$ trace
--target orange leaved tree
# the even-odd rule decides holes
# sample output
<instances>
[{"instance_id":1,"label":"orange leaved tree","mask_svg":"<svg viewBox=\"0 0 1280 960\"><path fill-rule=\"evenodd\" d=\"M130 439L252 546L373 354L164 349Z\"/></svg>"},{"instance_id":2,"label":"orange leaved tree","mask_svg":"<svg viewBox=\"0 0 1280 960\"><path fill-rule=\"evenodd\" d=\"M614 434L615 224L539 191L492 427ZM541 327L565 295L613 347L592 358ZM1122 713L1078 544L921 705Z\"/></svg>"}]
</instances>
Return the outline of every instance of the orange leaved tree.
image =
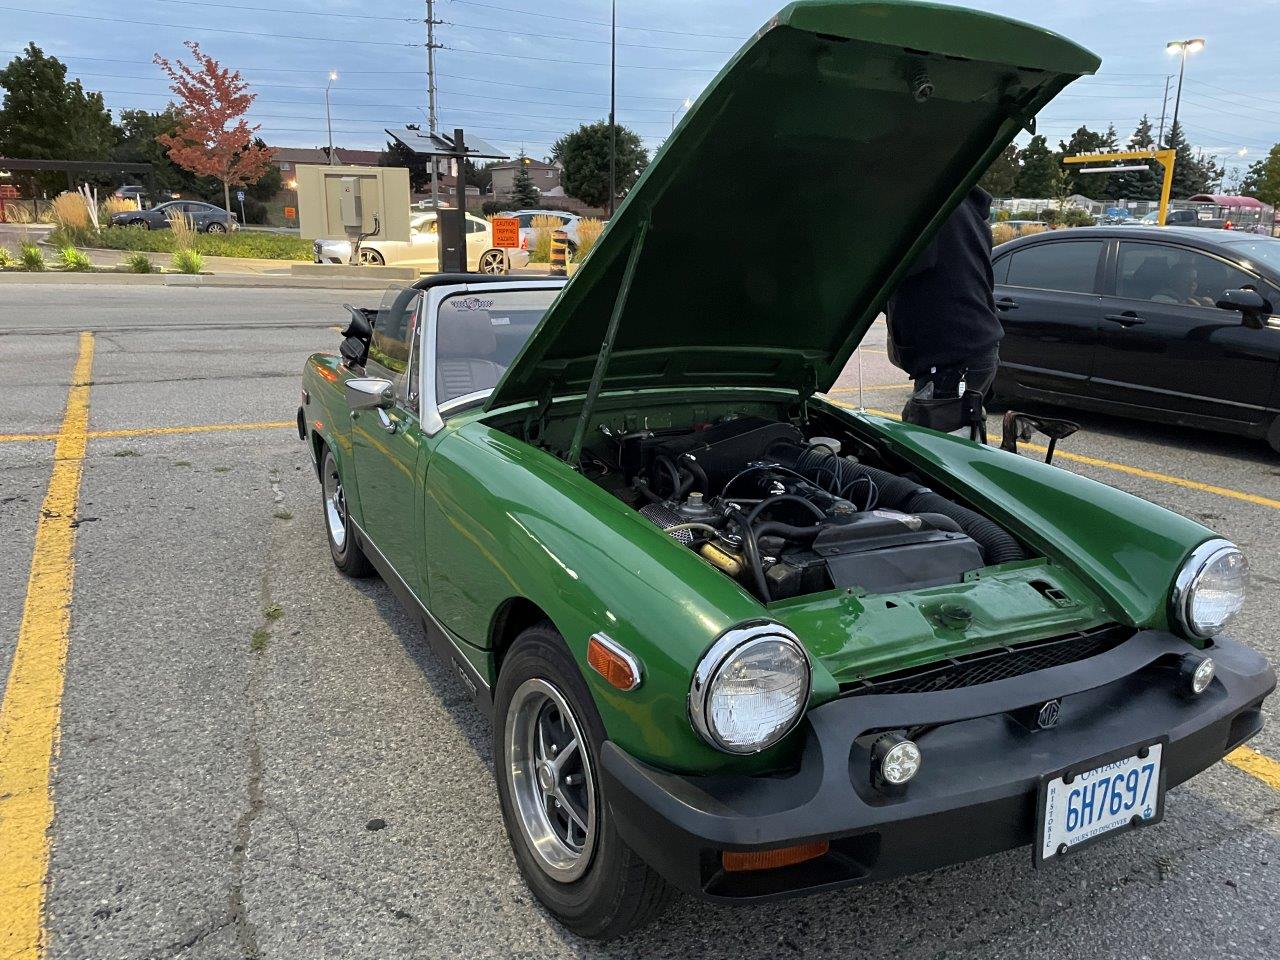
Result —
<instances>
[{"instance_id":1,"label":"orange leaved tree","mask_svg":"<svg viewBox=\"0 0 1280 960\"><path fill-rule=\"evenodd\" d=\"M253 141L258 125L250 126L244 117L256 97L238 72L223 68L217 60L203 52L194 40L184 43L191 52L194 63L172 62L156 53L154 61L170 79L170 89L178 99L179 121L173 133L157 135L157 141L167 148L169 158L177 165L198 175L217 178L224 186L224 206L230 215L230 189L257 181L271 164L272 150Z\"/></svg>"}]
</instances>

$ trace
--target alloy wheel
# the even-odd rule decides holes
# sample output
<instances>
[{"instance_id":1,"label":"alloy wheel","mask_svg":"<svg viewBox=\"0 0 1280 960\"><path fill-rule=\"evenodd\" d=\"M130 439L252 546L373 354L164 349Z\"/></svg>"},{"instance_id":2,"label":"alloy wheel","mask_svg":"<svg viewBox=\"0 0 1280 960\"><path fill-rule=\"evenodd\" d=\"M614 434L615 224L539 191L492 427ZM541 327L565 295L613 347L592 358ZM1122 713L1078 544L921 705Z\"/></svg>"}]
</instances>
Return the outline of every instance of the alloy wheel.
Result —
<instances>
[{"instance_id":1,"label":"alloy wheel","mask_svg":"<svg viewBox=\"0 0 1280 960\"><path fill-rule=\"evenodd\" d=\"M334 458L330 455L325 460L323 483L324 506L329 535L335 547L340 551L344 550L346 537L346 521L347 511L344 491Z\"/></svg>"},{"instance_id":2,"label":"alloy wheel","mask_svg":"<svg viewBox=\"0 0 1280 960\"><path fill-rule=\"evenodd\" d=\"M501 250L489 250L482 255L479 264L479 271L485 274L498 275L507 273L506 256Z\"/></svg>"},{"instance_id":3,"label":"alloy wheel","mask_svg":"<svg viewBox=\"0 0 1280 960\"><path fill-rule=\"evenodd\" d=\"M594 777L582 730L561 692L546 680L534 678L525 681L513 695L505 720L506 774L522 833L540 868L555 880L566 883L579 879L590 864L598 830Z\"/></svg>"}]
</instances>

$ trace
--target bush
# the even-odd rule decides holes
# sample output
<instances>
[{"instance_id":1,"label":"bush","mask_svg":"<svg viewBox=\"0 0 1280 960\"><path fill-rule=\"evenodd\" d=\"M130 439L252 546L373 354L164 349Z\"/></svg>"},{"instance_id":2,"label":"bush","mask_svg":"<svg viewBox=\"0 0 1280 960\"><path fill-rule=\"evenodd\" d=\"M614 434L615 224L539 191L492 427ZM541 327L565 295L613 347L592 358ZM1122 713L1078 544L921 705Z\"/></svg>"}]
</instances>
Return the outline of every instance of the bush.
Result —
<instances>
[{"instance_id":1,"label":"bush","mask_svg":"<svg viewBox=\"0 0 1280 960\"><path fill-rule=\"evenodd\" d=\"M992 226L992 238L993 246L997 246L1010 240L1016 236L1015 228L1004 222L998 222Z\"/></svg>"},{"instance_id":2,"label":"bush","mask_svg":"<svg viewBox=\"0 0 1280 960\"><path fill-rule=\"evenodd\" d=\"M50 215L54 223L58 226L74 230L87 230L91 224L89 213L84 200L80 194L72 192L65 192L58 195L52 202L50 206Z\"/></svg>"},{"instance_id":3,"label":"bush","mask_svg":"<svg viewBox=\"0 0 1280 960\"><path fill-rule=\"evenodd\" d=\"M122 263L129 272L141 274L148 274L156 272L156 268L151 259L145 252L138 251L129 254Z\"/></svg>"},{"instance_id":4,"label":"bush","mask_svg":"<svg viewBox=\"0 0 1280 960\"><path fill-rule=\"evenodd\" d=\"M997 223L1002 223L1014 218L1009 210L1001 209L996 211L995 219Z\"/></svg>"},{"instance_id":5,"label":"bush","mask_svg":"<svg viewBox=\"0 0 1280 960\"><path fill-rule=\"evenodd\" d=\"M311 262L313 255L311 241L295 236L253 231L236 231L226 234L197 234L189 247L206 256L240 257ZM128 251L144 251L162 253L174 253L179 247L169 230L148 231L129 227L106 227L90 239L77 239L77 245ZM53 242L70 242L59 233Z\"/></svg>"},{"instance_id":6,"label":"bush","mask_svg":"<svg viewBox=\"0 0 1280 960\"><path fill-rule=\"evenodd\" d=\"M202 272L204 266L203 257L193 249L183 248L176 251L173 255L171 261L171 268L179 273L190 274L198 274Z\"/></svg>"},{"instance_id":7,"label":"bush","mask_svg":"<svg viewBox=\"0 0 1280 960\"><path fill-rule=\"evenodd\" d=\"M63 268L69 271L80 272L91 270L93 265L89 257L73 246L67 245L59 248L59 259Z\"/></svg>"},{"instance_id":8,"label":"bush","mask_svg":"<svg viewBox=\"0 0 1280 960\"><path fill-rule=\"evenodd\" d=\"M119 197L109 196L99 206L99 223L104 224L109 224L112 216L121 213L133 211L139 209L135 201Z\"/></svg>"},{"instance_id":9,"label":"bush","mask_svg":"<svg viewBox=\"0 0 1280 960\"><path fill-rule=\"evenodd\" d=\"M9 249L0 245L0 269L11 267L15 265L16 261Z\"/></svg>"},{"instance_id":10,"label":"bush","mask_svg":"<svg viewBox=\"0 0 1280 960\"><path fill-rule=\"evenodd\" d=\"M41 249L34 243L23 241L20 245L19 263L24 270L39 272L45 270L46 264Z\"/></svg>"},{"instance_id":11,"label":"bush","mask_svg":"<svg viewBox=\"0 0 1280 960\"><path fill-rule=\"evenodd\" d=\"M5 222L21 225L30 224L36 221L31 201L11 201L5 201Z\"/></svg>"},{"instance_id":12,"label":"bush","mask_svg":"<svg viewBox=\"0 0 1280 960\"><path fill-rule=\"evenodd\" d=\"M1093 216L1084 210L1078 207L1071 206L1064 209L1060 214L1058 220L1059 225L1068 227L1091 226L1094 224Z\"/></svg>"},{"instance_id":13,"label":"bush","mask_svg":"<svg viewBox=\"0 0 1280 960\"><path fill-rule=\"evenodd\" d=\"M578 234L577 251L575 259L580 262L589 254L597 242L604 229L604 224L601 220L593 218L584 218L578 222Z\"/></svg>"},{"instance_id":14,"label":"bush","mask_svg":"<svg viewBox=\"0 0 1280 960\"><path fill-rule=\"evenodd\" d=\"M554 217L543 215L533 217L531 223L532 233L529 244L529 261L535 263L546 263L550 261L550 251L553 231L560 228L562 224L560 220Z\"/></svg>"},{"instance_id":15,"label":"bush","mask_svg":"<svg viewBox=\"0 0 1280 960\"><path fill-rule=\"evenodd\" d=\"M175 250L179 251L186 250L194 250L194 241L197 234L193 220L180 212L173 210L166 215L166 219L169 225L169 230Z\"/></svg>"},{"instance_id":16,"label":"bush","mask_svg":"<svg viewBox=\"0 0 1280 960\"><path fill-rule=\"evenodd\" d=\"M519 204L511 201L501 201L494 199L486 199L481 204L481 211L484 216L490 217L503 212L513 211L521 208Z\"/></svg>"}]
</instances>

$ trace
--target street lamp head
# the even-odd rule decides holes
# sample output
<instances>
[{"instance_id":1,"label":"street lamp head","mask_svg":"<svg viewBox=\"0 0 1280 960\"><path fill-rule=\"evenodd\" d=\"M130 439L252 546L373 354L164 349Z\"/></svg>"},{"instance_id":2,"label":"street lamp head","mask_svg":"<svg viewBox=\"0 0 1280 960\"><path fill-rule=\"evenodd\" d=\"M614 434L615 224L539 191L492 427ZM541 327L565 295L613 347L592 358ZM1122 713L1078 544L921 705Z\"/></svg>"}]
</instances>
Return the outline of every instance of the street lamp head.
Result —
<instances>
[{"instance_id":1,"label":"street lamp head","mask_svg":"<svg viewBox=\"0 0 1280 960\"><path fill-rule=\"evenodd\" d=\"M1188 54L1193 54L1198 52L1204 48L1206 41L1202 38L1194 38L1190 39L1177 41L1171 41L1166 44L1166 52L1172 55L1176 55L1184 52Z\"/></svg>"},{"instance_id":2,"label":"street lamp head","mask_svg":"<svg viewBox=\"0 0 1280 960\"><path fill-rule=\"evenodd\" d=\"M694 104L691 98L686 97L683 103L683 108L686 109L690 108Z\"/></svg>"},{"instance_id":3,"label":"street lamp head","mask_svg":"<svg viewBox=\"0 0 1280 960\"><path fill-rule=\"evenodd\" d=\"M336 70L331 70L328 75L328 80L333 81L338 79L338 74Z\"/></svg>"},{"instance_id":4,"label":"street lamp head","mask_svg":"<svg viewBox=\"0 0 1280 960\"><path fill-rule=\"evenodd\" d=\"M1194 54L1203 49L1205 45L1205 40L1202 38L1194 38L1185 42L1188 53Z\"/></svg>"}]
</instances>

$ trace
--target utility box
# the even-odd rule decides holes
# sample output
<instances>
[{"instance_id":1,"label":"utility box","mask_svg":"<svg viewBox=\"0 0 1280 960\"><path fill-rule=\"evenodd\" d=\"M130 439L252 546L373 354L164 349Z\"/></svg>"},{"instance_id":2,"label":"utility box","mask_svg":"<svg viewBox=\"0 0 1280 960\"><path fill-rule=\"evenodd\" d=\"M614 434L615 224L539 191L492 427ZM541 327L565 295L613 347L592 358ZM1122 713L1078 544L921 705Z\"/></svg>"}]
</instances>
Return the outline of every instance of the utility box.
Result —
<instances>
[{"instance_id":1,"label":"utility box","mask_svg":"<svg viewBox=\"0 0 1280 960\"><path fill-rule=\"evenodd\" d=\"M348 239L357 234L371 234L377 216L379 239L408 242L410 211L409 171L405 168L314 165L296 166L299 234L306 239Z\"/></svg>"}]
</instances>

